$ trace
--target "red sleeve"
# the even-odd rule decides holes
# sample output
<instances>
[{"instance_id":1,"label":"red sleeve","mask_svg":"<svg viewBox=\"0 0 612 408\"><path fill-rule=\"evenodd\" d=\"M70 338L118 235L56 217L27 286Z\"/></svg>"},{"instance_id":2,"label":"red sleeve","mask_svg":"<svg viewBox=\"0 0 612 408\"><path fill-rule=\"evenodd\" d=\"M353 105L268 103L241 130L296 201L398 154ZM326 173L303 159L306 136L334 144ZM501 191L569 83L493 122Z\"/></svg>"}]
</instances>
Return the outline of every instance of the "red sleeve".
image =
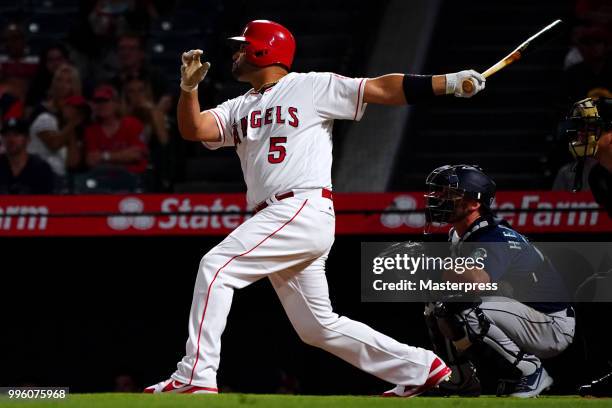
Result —
<instances>
[{"instance_id":1,"label":"red sleeve","mask_svg":"<svg viewBox=\"0 0 612 408\"><path fill-rule=\"evenodd\" d=\"M24 113L24 106L23 102L19 101L15 101L4 114L3 116L3 120L7 120L13 118L22 118Z\"/></svg>"},{"instance_id":2,"label":"red sleeve","mask_svg":"<svg viewBox=\"0 0 612 408\"><path fill-rule=\"evenodd\" d=\"M96 133L94 127L91 125L85 129L85 133L84 137L85 141L85 148L86 152L88 152L99 151L100 149L97 143Z\"/></svg>"},{"instance_id":3,"label":"red sleeve","mask_svg":"<svg viewBox=\"0 0 612 408\"><path fill-rule=\"evenodd\" d=\"M144 126L141 121L133 117L125 117L122 124L124 128L124 136L129 146L138 147L146 154L144 158L137 163L128 166L129 170L136 173L141 173L146 171L148 160L146 156L148 156L148 149L143 139L143 134Z\"/></svg>"},{"instance_id":4,"label":"red sleeve","mask_svg":"<svg viewBox=\"0 0 612 408\"><path fill-rule=\"evenodd\" d=\"M130 145L135 146L141 147L147 151L147 147L143 140L143 136L144 126L142 122L136 118L132 117L124 117L124 125L126 129L126 136Z\"/></svg>"}]
</instances>

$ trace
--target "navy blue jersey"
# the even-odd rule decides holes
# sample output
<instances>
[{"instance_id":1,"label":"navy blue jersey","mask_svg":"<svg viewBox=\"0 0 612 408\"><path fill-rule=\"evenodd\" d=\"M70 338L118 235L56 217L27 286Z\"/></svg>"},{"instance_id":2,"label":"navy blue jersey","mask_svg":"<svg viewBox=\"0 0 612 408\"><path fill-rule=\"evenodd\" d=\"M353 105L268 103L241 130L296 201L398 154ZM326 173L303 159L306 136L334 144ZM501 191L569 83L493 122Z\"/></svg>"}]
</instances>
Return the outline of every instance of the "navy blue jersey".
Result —
<instances>
[{"instance_id":1,"label":"navy blue jersey","mask_svg":"<svg viewBox=\"0 0 612 408\"><path fill-rule=\"evenodd\" d=\"M546 257L520 233L512 229L505 221L491 217L481 217L473 223L463 237L459 238L455 232L451 230L452 251L454 256L473 257L481 257L484 262L484 269L488 274L492 282L497 282L502 294L520 300L526 299L531 301L525 303L537 310L547 313L563 310L569 306L567 303L558 301L568 299L568 293L564 283L563 278Z\"/></svg>"}]
</instances>

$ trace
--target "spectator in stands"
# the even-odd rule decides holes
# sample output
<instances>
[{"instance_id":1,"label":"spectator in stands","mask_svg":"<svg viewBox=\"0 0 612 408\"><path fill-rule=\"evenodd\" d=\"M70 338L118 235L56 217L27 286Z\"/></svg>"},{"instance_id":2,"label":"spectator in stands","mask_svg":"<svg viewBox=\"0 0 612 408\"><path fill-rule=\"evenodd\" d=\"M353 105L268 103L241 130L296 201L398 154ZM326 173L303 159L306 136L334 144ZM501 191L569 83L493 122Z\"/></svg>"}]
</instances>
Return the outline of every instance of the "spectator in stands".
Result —
<instances>
[{"instance_id":1,"label":"spectator in stands","mask_svg":"<svg viewBox=\"0 0 612 408\"><path fill-rule=\"evenodd\" d=\"M116 88L122 90L126 82L133 78L141 78L149 82L151 85L154 101L159 104L159 109L166 113L172 108L172 98L168 91L168 85L162 72L155 68L145 63L145 49L144 38L137 34L131 33L119 36L117 50L119 71L112 81Z\"/></svg>"},{"instance_id":2,"label":"spectator in stands","mask_svg":"<svg viewBox=\"0 0 612 408\"><path fill-rule=\"evenodd\" d=\"M170 189L172 176L172 156L169 145L170 139L170 131L169 127L170 119L167 114L160 109L154 102L151 84L144 79L135 77L127 80L124 85L123 90L123 101L125 113L139 119L144 124L144 130L143 134L145 142L149 148L150 158L154 172L153 177L154 185L148 186L155 191Z\"/></svg>"},{"instance_id":3,"label":"spectator in stands","mask_svg":"<svg viewBox=\"0 0 612 408\"><path fill-rule=\"evenodd\" d=\"M2 141L6 152L0 156L0 194L49 194L53 192L54 180L52 171L49 165L43 160L34 155L28 154L27 147L29 141L27 124L19 119L11 119L3 124L2 129Z\"/></svg>"},{"instance_id":4,"label":"spectator in stands","mask_svg":"<svg viewBox=\"0 0 612 408\"><path fill-rule=\"evenodd\" d=\"M24 115L24 105L22 101L18 99L15 95L16 93L11 85L6 83L0 83L0 116L2 121L6 121L12 118L22 118Z\"/></svg>"},{"instance_id":5,"label":"spectator in stands","mask_svg":"<svg viewBox=\"0 0 612 408\"><path fill-rule=\"evenodd\" d=\"M61 180L66 176L68 168L73 168L78 166L81 157L74 131L81 123L75 120L61 122L62 109L68 97L81 95L81 83L79 74L75 67L68 65L62 65L55 71L47 99L35 109L30 130L31 142L28 149L30 153L36 154L49 163L53 171Z\"/></svg>"},{"instance_id":6,"label":"spectator in stands","mask_svg":"<svg viewBox=\"0 0 612 408\"><path fill-rule=\"evenodd\" d=\"M74 95L69 97L65 100L62 108L61 117L63 125L68 131L68 137L74 150L73 160L68 163L68 169L72 172L80 172L85 170L84 152L85 144L85 129L91 124L92 114L91 107L85 98L79 95Z\"/></svg>"},{"instance_id":7,"label":"spectator in stands","mask_svg":"<svg viewBox=\"0 0 612 408\"><path fill-rule=\"evenodd\" d=\"M103 165L111 165L120 167L134 174L143 174L147 168L148 160L148 150L143 138L143 123L131 116L122 116L116 90L111 85L100 85L93 93L93 105L94 123L85 129L85 145L87 165L91 168Z\"/></svg>"},{"instance_id":8,"label":"spectator in stands","mask_svg":"<svg viewBox=\"0 0 612 408\"><path fill-rule=\"evenodd\" d=\"M40 64L29 88L28 94L26 98L26 105L32 108L38 105L46 99L55 73L59 67L69 63L69 55L68 51L64 45L57 43L46 48L40 55Z\"/></svg>"},{"instance_id":9,"label":"spectator in stands","mask_svg":"<svg viewBox=\"0 0 612 408\"><path fill-rule=\"evenodd\" d=\"M94 34L100 37L115 37L119 32L124 31L127 27L127 22L124 15L129 9L130 5L126 1L98 0L93 2L93 6L88 16L89 23Z\"/></svg>"},{"instance_id":10,"label":"spectator in stands","mask_svg":"<svg viewBox=\"0 0 612 408\"><path fill-rule=\"evenodd\" d=\"M608 0L576 0L574 10L575 18L580 21L592 21L601 24L605 24L610 22L612 18L612 9Z\"/></svg>"},{"instance_id":11,"label":"spectator in stands","mask_svg":"<svg viewBox=\"0 0 612 408\"><path fill-rule=\"evenodd\" d=\"M92 29L96 35L114 37L129 29L148 30L151 22L159 17L159 13L154 2L150 0L97 0L89 15L89 21Z\"/></svg>"},{"instance_id":12,"label":"spectator in stands","mask_svg":"<svg viewBox=\"0 0 612 408\"><path fill-rule=\"evenodd\" d=\"M587 26L577 28L575 36L578 50L583 60L575 64L566 69L564 76L564 83L561 88L566 94L566 98L564 104L568 106L576 100L587 97L595 97L602 96L607 97L612 96L612 67L610 41L610 34L607 27L597 26Z\"/></svg>"},{"instance_id":13,"label":"spectator in stands","mask_svg":"<svg viewBox=\"0 0 612 408\"><path fill-rule=\"evenodd\" d=\"M28 55L26 33L22 26L16 23L9 23L4 29L2 36L2 52L0 55L0 80L5 83L11 83L15 97L23 101L27 93L29 84L35 75L38 68L38 57L33 55Z\"/></svg>"},{"instance_id":14,"label":"spectator in stands","mask_svg":"<svg viewBox=\"0 0 612 408\"><path fill-rule=\"evenodd\" d=\"M124 102L126 113L138 118L142 121L145 127L145 141L150 145L158 144L161 145L167 145L169 141L169 133L167 127L167 118L165 112L154 103L153 94L151 83L142 78L135 77L127 80L124 84L123 90Z\"/></svg>"}]
</instances>

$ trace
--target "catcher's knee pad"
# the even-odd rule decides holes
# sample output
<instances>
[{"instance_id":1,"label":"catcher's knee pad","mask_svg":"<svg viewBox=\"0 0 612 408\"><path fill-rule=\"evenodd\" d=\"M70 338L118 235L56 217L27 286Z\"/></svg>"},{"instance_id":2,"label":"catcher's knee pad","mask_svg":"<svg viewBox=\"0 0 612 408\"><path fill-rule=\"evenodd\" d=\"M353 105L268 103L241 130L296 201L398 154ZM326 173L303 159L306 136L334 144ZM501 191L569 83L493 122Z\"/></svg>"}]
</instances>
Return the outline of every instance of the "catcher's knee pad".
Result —
<instances>
[{"instance_id":1,"label":"catcher's knee pad","mask_svg":"<svg viewBox=\"0 0 612 408\"><path fill-rule=\"evenodd\" d=\"M439 302L434 305L433 315L435 316L438 328L444 337L454 342L458 341L466 336L465 323L456 311L457 305L452 305L445 303Z\"/></svg>"},{"instance_id":2,"label":"catcher's knee pad","mask_svg":"<svg viewBox=\"0 0 612 408\"><path fill-rule=\"evenodd\" d=\"M469 339L473 342L481 342L484 337L488 332L490 328L491 323L484 313L478 305L472 307L468 310L466 314L471 314L475 316L478 323L478 327L477 328L471 325L466 322L467 332Z\"/></svg>"},{"instance_id":3,"label":"catcher's knee pad","mask_svg":"<svg viewBox=\"0 0 612 408\"><path fill-rule=\"evenodd\" d=\"M452 341L459 352L463 352L475 342L481 342L483 337L486 335L490 327L490 322L479 307L479 302L450 302L448 303L437 303L434 308L434 314L437 318L437 322L440 332L447 338ZM467 314L471 314L476 317L478 324L477 328L470 326L466 320Z\"/></svg>"}]
</instances>

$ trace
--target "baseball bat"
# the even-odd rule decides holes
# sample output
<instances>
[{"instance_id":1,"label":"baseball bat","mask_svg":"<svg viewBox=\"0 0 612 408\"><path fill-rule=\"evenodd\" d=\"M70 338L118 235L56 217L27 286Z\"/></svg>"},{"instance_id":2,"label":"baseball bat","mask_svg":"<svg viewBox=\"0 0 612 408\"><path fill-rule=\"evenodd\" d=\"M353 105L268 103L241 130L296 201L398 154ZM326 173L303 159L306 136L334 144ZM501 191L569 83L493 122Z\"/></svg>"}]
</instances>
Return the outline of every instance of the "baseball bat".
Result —
<instances>
[{"instance_id":1,"label":"baseball bat","mask_svg":"<svg viewBox=\"0 0 612 408\"><path fill-rule=\"evenodd\" d=\"M548 40L550 36L554 31L553 29L561 24L563 20L557 19L527 39L506 56L482 73L485 78L487 78L500 70L522 58L527 52L535 49L540 45ZM475 87L471 80L463 80L462 87L463 91L467 93L471 93Z\"/></svg>"}]
</instances>

